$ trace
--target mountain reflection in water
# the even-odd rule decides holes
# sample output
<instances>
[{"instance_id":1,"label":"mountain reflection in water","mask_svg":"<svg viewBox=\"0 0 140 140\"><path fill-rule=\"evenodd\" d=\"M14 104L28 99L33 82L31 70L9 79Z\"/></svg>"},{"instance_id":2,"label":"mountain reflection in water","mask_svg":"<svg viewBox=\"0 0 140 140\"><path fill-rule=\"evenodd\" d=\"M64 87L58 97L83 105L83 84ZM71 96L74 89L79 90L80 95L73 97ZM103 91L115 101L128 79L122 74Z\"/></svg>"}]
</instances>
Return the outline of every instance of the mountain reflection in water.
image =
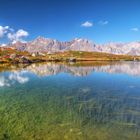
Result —
<instances>
[{"instance_id":1,"label":"mountain reflection in water","mask_svg":"<svg viewBox=\"0 0 140 140\"><path fill-rule=\"evenodd\" d=\"M140 62L112 62L114 63L94 64L87 65L74 63L72 64L53 63L35 64L27 66L9 66L8 71L7 69L1 70L0 77L0 139L21 140L88 140L140 140L140 80Z\"/></svg>"},{"instance_id":2,"label":"mountain reflection in water","mask_svg":"<svg viewBox=\"0 0 140 140\"><path fill-rule=\"evenodd\" d=\"M138 62L121 62L119 63L111 64L100 66L76 66L61 64L48 63L43 65L41 64L34 64L29 66L26 70L30 71L38 75L43 76L48 76L55 75L61 73L67 73L71 74L75 76L86 76L92 73L93 72L100 72L120 74L126 74L134 76L140 76L140 63Z\"/></svg>"}]
</instances>

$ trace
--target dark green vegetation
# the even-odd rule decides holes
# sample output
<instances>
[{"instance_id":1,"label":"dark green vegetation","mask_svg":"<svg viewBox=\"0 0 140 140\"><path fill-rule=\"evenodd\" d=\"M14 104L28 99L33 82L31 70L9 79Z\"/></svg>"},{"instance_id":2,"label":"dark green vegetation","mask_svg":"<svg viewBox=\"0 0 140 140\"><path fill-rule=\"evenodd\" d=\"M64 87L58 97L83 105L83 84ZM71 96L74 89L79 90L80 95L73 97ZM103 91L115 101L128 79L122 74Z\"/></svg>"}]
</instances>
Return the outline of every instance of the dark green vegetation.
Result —
<instances>
[{"instance_id":1,"label":"dark green vegetation","mask_svg":"<svg viewBox=\"0 0 140 140\"><path fill-rule=\"evenodd\" d=\"M127 71L129 67L133 67L129 63L113 64L107 64L100 66L100 62L95 64L89 65L72 64L70 67L70 64L65 65L61 63L57 64L50 63L46 64L40 64L28 66L11 66L11 71L5 68L4 72L0 73L0 139L3 140L140 140L140 97L139 93L140 89L139 83L140 79L139 77L135 77L123 75L115 75L104 73L100 73L100 71L93 71L95 68L102 69L107 66L114 68L118 66L125 68L127 64ZM88 76L82 77L76 77L77 74L84 73ZM44 76L40 77L34 73L44 72ZM134 65L138 66L140 65L137 61ZM63 73L61 74L50 76L61 72ZM87 75L89 69L91 72ZM76 75L74 76L68 74L70 74ZM132 75L132 68L131 73Z\"/></svg>"}]
</instances>

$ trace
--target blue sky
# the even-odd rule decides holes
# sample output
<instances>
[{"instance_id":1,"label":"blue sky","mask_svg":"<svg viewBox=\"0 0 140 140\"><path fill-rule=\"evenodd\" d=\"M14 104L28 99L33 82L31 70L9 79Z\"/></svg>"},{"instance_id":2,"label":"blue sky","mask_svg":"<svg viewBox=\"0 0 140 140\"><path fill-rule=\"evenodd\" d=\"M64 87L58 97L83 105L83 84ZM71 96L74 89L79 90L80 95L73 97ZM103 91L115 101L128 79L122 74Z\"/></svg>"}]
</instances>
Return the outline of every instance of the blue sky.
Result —
<instances>
[{"instance_id":1,"label":"blue sky","mask_svg":"<svg viewBox=\"0 0 140 140\"><path fill-rule=\"evenodd\" d=\"M57 39L61 41L66 41L70 40L74 38L86 38L94 41L98 43L113 42L121 42L140 41L140 0L0 0L0 43L6 42L8 37L11 41L24 39L27 40L31 40L39 36L43 36L49 38L53 38Z\"/></svg>"}]
</instances>

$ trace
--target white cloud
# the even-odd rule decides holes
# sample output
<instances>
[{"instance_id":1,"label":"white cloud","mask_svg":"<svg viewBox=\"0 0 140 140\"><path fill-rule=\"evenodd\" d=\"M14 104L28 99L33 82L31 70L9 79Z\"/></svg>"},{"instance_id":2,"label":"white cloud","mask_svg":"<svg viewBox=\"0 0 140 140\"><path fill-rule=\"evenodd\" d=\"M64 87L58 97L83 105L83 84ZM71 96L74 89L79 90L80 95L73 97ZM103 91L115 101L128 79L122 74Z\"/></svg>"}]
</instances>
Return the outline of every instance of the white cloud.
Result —
<instances>
[{"instance_id":1,"label":"white cloud","mask_svg":"<svg viewBox=\"0 0 140 140\"><path fill-rule=\"evenodd\" d=\"M98 24L102 25L106 25L110 22L106 20L102 21L104 20L98 22L100 23Z\"/></svg>"},{"instance_id":2,"label":"white cloud","mask_svg":"<svg viewBox=\"0 0 140 140\"><path fill-rule=\"evenodd\" d=\"M92 27L93 25L93 23L88 21L85 22L80 25L83 27Z\"/></svg>"},{"instance_id":3,"label":"white cloud","mask_svg":"<svg viewBox=\"0 0 140 140\"><path fill-rule=\"evenodd\" d=\"M19 29L16 33L12 32L11 32L7 34L8 40L9 38L12 42L13 43L17 42L18 41L23 41L23 38L28 36L30 34L28 32L22 29Z\"/></svg>"},{"instance_id":4,"label":"white cloud","mask_svg":"<svg viewBox=\"0 0 140 140\"><path fill-rule=\"evenodd\" d=\"M3 26L5 27L1 26L0 27L0 38L1 38L6 34L9 29L9 26Z\"/></svg>"},{"instance_id":5,"label":"white cloud","mask_svg":"<svg viewBox=\"0 0 140 140\"><path fill-rule=\"evenodd\" d=\"M16 31L12 28L8 26L0 26L0 38L5 38L9 39L12 43L19 41L20 41L24 42L23 38L28 36L30 34L28 32L22 29L20 29Z\"/></svg>"},{"instance_id":6,"label":"white cloud","mask_svg":"<svg viewBox=\"0 0 140 140\"><path fill-rule=\"evenodd\" d=\"M30 34L26 31L22 29L21 29L17 31L16 34L17 38L26 37Z\"/></svg>"},{"instance_id":7,"label":"white cloud","mask_svg":"<svg viewBox=\"0 0 140 140\"><path fill-rule=\"evenodd\" d=\"M11 41L15 39L15 34L11 33L8 33L7 35L8 39L12 40Z\"/></svg>"},{"instance_id":8,"label":"white cloud","mask_svg":"<svg viewBox=\"0 0 140 140\"><path fill-rule=\"evenodd\" d=\"M131 28L131 31L138 32L139 30L139 28L135 27L136 28Z\"/></svg>"},{"instance_id":9,"label":"white cloud","mask_svg":"<svg viewBox=\"0 0 140 140\"><path fill-rule=\"evenodd\" d=\"M2 45L1 43L1 47L5 47L7 45L3 43Z\"/></svg>"}]
</instances>

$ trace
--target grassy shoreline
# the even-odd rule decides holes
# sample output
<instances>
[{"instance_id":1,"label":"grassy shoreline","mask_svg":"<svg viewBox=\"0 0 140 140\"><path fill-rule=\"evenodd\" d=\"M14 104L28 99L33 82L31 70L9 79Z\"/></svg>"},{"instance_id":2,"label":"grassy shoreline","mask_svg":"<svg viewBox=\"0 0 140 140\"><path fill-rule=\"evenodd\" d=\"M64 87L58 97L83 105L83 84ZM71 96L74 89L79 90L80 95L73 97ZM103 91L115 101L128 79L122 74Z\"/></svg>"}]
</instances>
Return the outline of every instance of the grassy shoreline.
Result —
<instances>
[{"instance_id":1,"label":"grassy shoreline","mask_svg":"<svg viewBox=\"0 0 140 140\"><path fill-rule=\"evenodd\" d=\"M37 55L33 56L33 55L27 52L24 52L13 49L6 48L4 49L0 49L0 62L1 64L8 63L12 64L25 63L29 63L46 62L75 62L86 61L84 62L91 61L140 61L140 56L120 55L110 54L106 53L94 52L88 52L74 51L58 52L50 54L45 53L41 53L41 55Z\"/></svg>"}]
</instances>

